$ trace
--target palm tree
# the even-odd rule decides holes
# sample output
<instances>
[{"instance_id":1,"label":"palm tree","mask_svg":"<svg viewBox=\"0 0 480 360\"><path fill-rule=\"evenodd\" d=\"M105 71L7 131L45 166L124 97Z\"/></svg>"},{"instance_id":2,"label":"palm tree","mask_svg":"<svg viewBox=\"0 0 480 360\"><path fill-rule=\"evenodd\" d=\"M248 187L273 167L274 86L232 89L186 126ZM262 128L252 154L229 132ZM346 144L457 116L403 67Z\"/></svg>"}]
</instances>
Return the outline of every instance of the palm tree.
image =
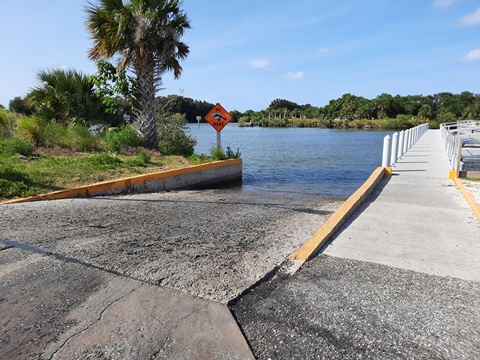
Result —
<instances>
[{"instance_id":1,"label":"palm tree","mask_svg":"<svg viewBox=\"0 0 480 360\"><path fill-rule=\"evenodd\" d=\"M89 52L89 56L92 60L109 59L116 55L120 56L117 66L119 70L131 69L136 77L137 94L139 107L135 110L137 130L146 137L148 144L153 147L157 147L157 116L155 106L155 97L161 83L161 75L166 71L173 71L175 79L179 77L183 71L179 61L185 59L189 52L189 47L179 40L186 29L190 28L189 20L184 12L180 10L181 0L100 0L99 6L91 4L87 9L87 28L90 33L94 44Z\"/></svg>"},{"instance_id":2,"label":"palm tree","mask_svg":"<svg viewBox=\"0 0 480 360\"><path fill-rule=\"evenodd\" d=\"M33 106L37 115L46 120L64 124L71 124L77 122L87 124L94 120L98 120L100 114L102 114L104 109L100 100L96 98L93 87L93 82L91 82L88 76L75 70L58 68L51 70L40 70L37 74L38 81L40 85L36 87L28 94L26 99L27 103Z\"/></svg>"}]
</instances>

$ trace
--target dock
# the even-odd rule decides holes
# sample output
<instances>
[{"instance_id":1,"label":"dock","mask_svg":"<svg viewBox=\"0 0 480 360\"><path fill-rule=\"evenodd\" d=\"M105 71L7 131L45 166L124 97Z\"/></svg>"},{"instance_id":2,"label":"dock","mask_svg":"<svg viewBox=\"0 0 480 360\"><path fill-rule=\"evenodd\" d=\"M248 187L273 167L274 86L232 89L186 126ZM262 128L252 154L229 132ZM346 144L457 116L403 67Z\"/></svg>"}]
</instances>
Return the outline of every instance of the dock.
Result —
<instances>
[{"instance_id":1,"label":"dock","mask_svg":"<svg viewBox=\"0 0 480 360\"><path fill-rule=\"evenodd\" d=\"M452 180L448 178L451 168L439 130L428 130L419 140L393 167L391 177L385 177L371 196L337 234L324 253L332 256L353 258L440 276L450 276L469 280L480 281L480 223Z\"/></svg>"}]
</instances>

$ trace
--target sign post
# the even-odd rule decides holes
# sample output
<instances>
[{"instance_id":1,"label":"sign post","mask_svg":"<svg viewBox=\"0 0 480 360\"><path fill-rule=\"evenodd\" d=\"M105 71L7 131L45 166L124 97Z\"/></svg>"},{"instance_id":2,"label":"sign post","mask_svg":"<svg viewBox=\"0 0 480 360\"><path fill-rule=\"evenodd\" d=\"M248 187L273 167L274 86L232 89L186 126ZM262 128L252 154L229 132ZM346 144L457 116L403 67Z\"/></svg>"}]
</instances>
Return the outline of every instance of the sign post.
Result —
<instances>
[{"instance_id":1,"label":"sign post","mask_svg":"<svg viewBox=\"0 0 480 360\"><path fill-rule=\"evenodd\" d=\"M232 117L218 102L204 117L205 120L213 127L214 127L217 132L217 148L221 148L221 130L231 121Z\"/></svg>"}]
</instances>

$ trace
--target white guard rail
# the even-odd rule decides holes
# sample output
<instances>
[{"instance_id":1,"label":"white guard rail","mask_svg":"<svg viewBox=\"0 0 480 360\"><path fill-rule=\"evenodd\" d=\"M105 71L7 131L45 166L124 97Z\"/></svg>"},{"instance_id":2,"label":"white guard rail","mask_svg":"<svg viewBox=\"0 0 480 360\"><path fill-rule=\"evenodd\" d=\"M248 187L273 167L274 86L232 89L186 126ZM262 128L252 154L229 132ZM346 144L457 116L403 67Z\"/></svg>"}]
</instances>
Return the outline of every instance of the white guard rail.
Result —
<instances>
[{"instance_id":1,"label":"white guard rail","mask_svg":"<svg viewBox=\"0 0 480 360\"><path fill-rule=\"evenodd\" d=\"M382 163L382 167L389 167L394 165L397 161L400 158L408 151L429 128L429 124L427 123L409 129L405 131L403 130L399 133L395 132L391 138L388 134L384 139Z\"/></svg>"},{"instance_id":2,"label":"white guard rail","mask_svg":"<svg viewBox=\"0 0 480 360\"><path fill-rule=\"evenodd\" d=\"M447 154L452 170L461 170L462 148L471 144L480 143L480 121L476 120L464 120L455 122L440 124L441 134L447 153Z\"/></svg>"}]
</instances>

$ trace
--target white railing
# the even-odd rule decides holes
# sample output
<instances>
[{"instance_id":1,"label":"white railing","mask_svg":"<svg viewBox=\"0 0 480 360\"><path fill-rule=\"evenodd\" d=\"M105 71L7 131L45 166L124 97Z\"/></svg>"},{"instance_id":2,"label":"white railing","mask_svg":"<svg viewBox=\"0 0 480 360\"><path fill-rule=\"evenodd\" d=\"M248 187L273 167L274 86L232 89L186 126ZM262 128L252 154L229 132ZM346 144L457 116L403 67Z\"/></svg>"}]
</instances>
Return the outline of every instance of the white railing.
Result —
<instances>
[{"instance_id":1,"label":"white railing","mask_svg":"<svg viewBox=\"0 0 480 360\"><path fill-rule=\"evenodd\" d=\"M462 121L440 124L441 134L450 164L452 170L461 171L462 155L462 148L475 144L480 144L480 121L476 120L462 120Z\"/></svg>"},{"instance_id":2,"label":"white railing","mask_svg":"<svg viewBox=\"0 0 480 360\"><path fill-rule=\"evenodd\" d=\"M409 129L405 131L403 130L399 133L395 132L391 138L388 134L384 139L382 163L382 167L389 167L394 165L419 139L429 128L429 124L427 123Z\"/></svg>"}]
</instances>

